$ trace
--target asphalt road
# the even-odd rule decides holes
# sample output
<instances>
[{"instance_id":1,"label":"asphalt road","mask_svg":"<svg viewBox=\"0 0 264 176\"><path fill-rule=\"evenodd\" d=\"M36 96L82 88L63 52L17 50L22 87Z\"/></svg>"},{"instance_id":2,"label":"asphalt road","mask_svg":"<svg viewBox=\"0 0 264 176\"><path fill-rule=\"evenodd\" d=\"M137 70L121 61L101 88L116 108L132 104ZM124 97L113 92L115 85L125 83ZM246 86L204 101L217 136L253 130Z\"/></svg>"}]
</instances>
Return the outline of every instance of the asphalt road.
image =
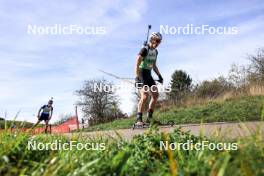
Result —
<instances>
[{"instance_id":1,"label":"asphalt road","mask_svg":"<svg viewBox=\"0 0 264 176\"><path fill-rule=\"evenodd\" d=\"M229 138L229 139L242 137L247 136L249 136L257 132L260 132L264 137L264 123L263 121L259 122L257 121L255 122L232 123L220 122L212 123L196 124L192 124L176 125L172 127L168 126L160 126L159 128L160 132L164 132L168 133L173 131L176 128L181 127L182 132L183 131L190 131L191 134L198 135L202 133L204 135L208 137L212 137L216 136L224 138ZM132 139L134 135L142 134L148 130L148 128L143 128L145 129L123 129L104 131L85 132L77 133L66 133L65 135L70 137L74 135L77 135L86 138L101 137L99 136L117 138L120 136L128 140Z\"/></svg>"}]
</instances>

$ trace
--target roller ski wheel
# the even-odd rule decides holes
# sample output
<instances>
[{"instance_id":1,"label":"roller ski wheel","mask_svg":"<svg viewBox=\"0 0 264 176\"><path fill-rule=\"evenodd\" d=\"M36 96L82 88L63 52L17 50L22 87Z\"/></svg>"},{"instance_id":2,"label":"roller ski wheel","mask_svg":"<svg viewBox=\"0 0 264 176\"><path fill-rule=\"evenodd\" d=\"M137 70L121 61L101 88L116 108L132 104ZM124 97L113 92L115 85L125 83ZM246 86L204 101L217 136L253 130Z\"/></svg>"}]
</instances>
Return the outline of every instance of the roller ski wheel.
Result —
<instances>
[{"instance_id":1,"label":"roller ski wheel","mask_svg":"<svg viewBox=\"0 0 264 176\"><path fill-rule=\"evenodd\" d=\"M176 123L172 120L167 121L166 123L162 123L161 121L155 120L150 123L153 124L160 126L169 126L173 127L175 124Z\"/></svg>"},{"instance_id":2,"label":"roller ski wheel","mask_svg":"<svg viewBox=\"0 0 264 176\"><path fill-rule=\"evenodd\" d=\"M132 127L133 131L135 129L139 129L148 128L149 126L149 124L144 124L146 123L138 124L137 122L133 124Z\"/></svg>"},{"instance_id":3,"label":"roller ski wheel","mask_svg":"<svg viewBox=\"0 0 264 176\"><path fill-rule=\"evenodd\" d=\"M175 123L173 120L171 120L167 122L168 125L172 127L176 124Z\"/></svg>"}]
</instances>

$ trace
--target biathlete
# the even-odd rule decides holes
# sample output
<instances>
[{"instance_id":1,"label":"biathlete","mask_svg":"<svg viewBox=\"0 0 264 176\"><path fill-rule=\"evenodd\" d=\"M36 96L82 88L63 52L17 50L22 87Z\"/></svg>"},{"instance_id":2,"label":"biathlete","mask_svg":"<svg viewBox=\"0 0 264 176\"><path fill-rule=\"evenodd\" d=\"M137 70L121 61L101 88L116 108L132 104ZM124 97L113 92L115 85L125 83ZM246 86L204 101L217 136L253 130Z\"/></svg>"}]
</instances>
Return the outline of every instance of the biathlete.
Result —
<instances>
[{"instance_id":1,"label":"biathlete","mask_svg":"<svg viewBox=\"0 0 264 176\"><path fill-rule=\"evenodd\" d=\"M52 117L53 113L53 100L51 100L53 99L49 100L47 105L44 105L39 109L38 114L38 120L36 124L32 127L32 129L35 128L43 119L45 122L45 133L47 133L49 122L49 121Z\"/></svg>"},{"instance_id":2,"label":"biathlete","mask_svg":"<svg viewBox=\"0 0 264 176\"><path fill-rule=\"evenodd\" d=\"M139 53L136 59L135 73L136 75L135 82L136 80L136 87L140 89L140 100L138 104L137 120L136 121L135 125L144 125L143 118L143 113L145 104L148 98L149 92L151 95L151 99L148 108L146 123L150 123L151 122L155 106L159 96L158 89L154 80L151 74L151 72L152 68L159 78L158 82L163 83L163 79L156 64L158 53L157 47L158 47L162 40L162 35L158 32L153 32L150 36L149 43L142 48Z\"/></svg>"}]
</instances>

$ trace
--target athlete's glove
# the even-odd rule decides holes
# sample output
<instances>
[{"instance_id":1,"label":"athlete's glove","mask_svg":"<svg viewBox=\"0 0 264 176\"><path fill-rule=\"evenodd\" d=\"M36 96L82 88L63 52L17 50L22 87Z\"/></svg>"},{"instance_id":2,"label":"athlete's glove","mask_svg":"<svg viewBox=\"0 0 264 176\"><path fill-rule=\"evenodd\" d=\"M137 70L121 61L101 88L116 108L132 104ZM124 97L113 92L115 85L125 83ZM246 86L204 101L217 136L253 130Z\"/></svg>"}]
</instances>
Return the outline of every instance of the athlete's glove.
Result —
<instances>
[{"instance_id":1,"label":"athlete's glove","mask_svg":"<svg viewBox=\"0 0 264 176\"><path fill-rule=\"evenodd\" d=\"M143 87L143 83L141 79L139 79L141 78L137 76L135 79L135 87L138 88L142 88Z\"/></svg>"},{"instance_id":2,"label":"athlete's glove","mask_svg":"<svg viewBox=\"0 0 264 176\"><path fill-rule=\"evenodd\" d=\"M163 79L161 75L158 75L159 78L158 83L159 81L162 85L163 83Z\"/></svg>"}]
</instances>

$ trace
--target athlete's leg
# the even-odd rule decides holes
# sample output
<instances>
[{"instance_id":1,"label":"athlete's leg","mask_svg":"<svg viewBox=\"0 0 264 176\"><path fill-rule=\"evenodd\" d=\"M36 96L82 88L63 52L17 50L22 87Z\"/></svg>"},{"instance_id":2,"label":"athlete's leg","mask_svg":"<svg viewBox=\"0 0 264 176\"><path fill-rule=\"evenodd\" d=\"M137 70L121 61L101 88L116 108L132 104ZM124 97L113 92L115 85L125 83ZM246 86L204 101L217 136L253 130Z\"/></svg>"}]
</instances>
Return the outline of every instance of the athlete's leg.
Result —
<instances>
[{"instance_id":1,"label":"athlete's leg","mask_svg":"<svg viewBox=\"0 0 264 176\"><path fill-rule=\"evenodd\" d=\"M156 85L153 85L150 90L151 95L151 99L149 104L148 115L148 119L151 119L152 117L153 112L155 108L155 106L157 102L159 94L158 89Z\"/></svg>"},{"instance_id":2,"label":"athlete's leg","mask_svg":"<svg viewBox=\"0 0 264 176\"><path fill-rule=\"evenodd\" d=\"M145 103L147 102L148 96L148 91L146 86L144 86L144 87L140 89L140 100L138 104L138 110L137 117L137 121L142 123L142 119Z\"/></svg>"},{"instance_id":3,"label":"athlete's leg","mask_svg":"<svg viewBox=\"0 0 264 176\"><path fill-rule=\"evenodd\" d=\"M31 130L32 129L34 129L41 121L42 120L38 120L36 124L32 126Z\"/></svg>"},{"instance_id":4,"label":"athlete's leg","mask_svg":"<svg viewBox=\"0 0 264 176\"><path fill-rule=\"evenodd\" d=\"M48 128L49 124L49 120L45 120L45 133L47 133Z\"/></svg>"},{"instance_id":5,"label":"athlete's leg","mask_svg":"<svg viewBox=\"0 0 264 176\"><path fill-rule=\"evenodd\" d=\"M144 110L144 106L147 101L148 97L148 91L146 87L144 86L140 91L140 100L138 104L138 112L144 113L143 112Z\"/></svg>"}]
</instances>

